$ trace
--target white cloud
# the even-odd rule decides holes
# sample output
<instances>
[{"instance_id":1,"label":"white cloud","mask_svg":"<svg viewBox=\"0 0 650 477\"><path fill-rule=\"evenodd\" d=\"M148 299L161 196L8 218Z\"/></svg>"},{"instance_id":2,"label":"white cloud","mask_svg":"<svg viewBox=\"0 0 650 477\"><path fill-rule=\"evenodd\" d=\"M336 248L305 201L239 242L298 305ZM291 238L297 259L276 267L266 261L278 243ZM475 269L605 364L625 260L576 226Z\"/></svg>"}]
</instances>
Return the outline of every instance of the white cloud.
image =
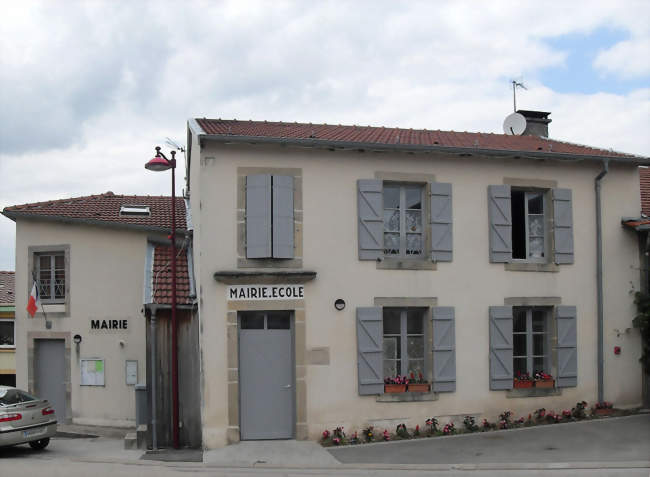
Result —
<instances>
[{"instance_id":1,"label":"white cloud","mask_svg":"<svg viewBox=\"0 0 650 477\"><path fill-rule=\"evenodd\" d=\"M599 53L594 61L594 67L605 73L621 77L627 79L650 76L650 37L631 40L623 41L606 50Z\"/></svg>"}]
</instances>

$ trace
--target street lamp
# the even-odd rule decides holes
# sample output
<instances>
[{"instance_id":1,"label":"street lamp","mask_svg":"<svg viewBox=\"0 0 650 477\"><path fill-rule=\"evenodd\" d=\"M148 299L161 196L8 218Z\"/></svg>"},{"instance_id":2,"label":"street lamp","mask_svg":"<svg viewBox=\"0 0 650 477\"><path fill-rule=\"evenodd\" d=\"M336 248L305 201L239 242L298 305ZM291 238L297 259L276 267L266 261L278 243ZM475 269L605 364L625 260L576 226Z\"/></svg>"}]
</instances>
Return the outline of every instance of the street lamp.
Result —
<instances>
[{"instance_id":1,"label":"street lamp","mask_svg":"<svg viewBox=\"0 0 650 477\"><path fill-rule=\"evenodd\" d=\"M171 213L172 217L171 232L171 248L172 256L171 261L172 283L171 325L172 329L172 413L173 447L179 449L179 425L178 388L178 366L177 343L176 304L176 254L175 235L176 231L175 214L175 167L176 169L175 151L171 151L171 160L167 159L165 155L160 151L161 147L156 147L156 156L144 165L146 169L157 172L172 170L172 194ZM152 375L152 382L156 377ZM151 417L155 420L155 415Z\"/></svg>"}]
</instances>

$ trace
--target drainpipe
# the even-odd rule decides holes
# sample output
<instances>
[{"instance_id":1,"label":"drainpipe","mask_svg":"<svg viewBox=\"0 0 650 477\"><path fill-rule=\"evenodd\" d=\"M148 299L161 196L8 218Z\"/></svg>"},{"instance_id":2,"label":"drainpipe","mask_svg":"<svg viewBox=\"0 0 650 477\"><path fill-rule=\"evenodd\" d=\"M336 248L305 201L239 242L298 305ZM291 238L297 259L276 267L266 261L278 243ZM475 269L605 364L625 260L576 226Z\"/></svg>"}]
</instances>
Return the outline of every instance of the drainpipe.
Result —
<instances>
[{"instance_id":1,"label":"drainpipe","mask_svg":"<svg viewBox=\"0 0 650 477\"><path fill-rule=\"evenodd\" d=\"M156 305L151 307L150 326L150 344L151 348L150 352L151 360L151 415L152 437L152 449L155 450L158 448L157 443L157 390L156 384L157 378L157 371L156 366L157 354L156 323L156 313L157 309Z\"/></svg>"},{"instance_id":2,"label":"drainpipe","mask_svg":"<svg viewBox=\"0 0 650 477\"><path fill-rule=\"evenodd\" d=\"M601 181L608 172L608 160L603 160L603 169L595 179L596 208L597 246L597 342L598 384L598 402L604 401L604 354L603 323L604 319L603 308L603 264L602 241L602 219L601 196Z\"/></svg>"}]
</instances>

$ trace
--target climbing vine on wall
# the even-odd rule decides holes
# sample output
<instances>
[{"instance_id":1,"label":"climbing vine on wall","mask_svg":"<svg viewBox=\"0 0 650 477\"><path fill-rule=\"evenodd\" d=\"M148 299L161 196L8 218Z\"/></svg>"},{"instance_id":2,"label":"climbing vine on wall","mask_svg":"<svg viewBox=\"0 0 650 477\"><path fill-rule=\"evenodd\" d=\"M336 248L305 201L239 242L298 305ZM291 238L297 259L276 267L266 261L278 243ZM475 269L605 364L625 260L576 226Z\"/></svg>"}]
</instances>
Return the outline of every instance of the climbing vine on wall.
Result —
<instances>
[{"instance_id":1,"label":"climbing vine on wall","mask_svg":"<svg viewBox=\"0 0 650 477\"><path fill-rule=\"evenodd\" d=\"M646 372L650 372L650 294L637 291L635 294L635 299L634 301L637 307L637 314L633 321L633 326L640 330L642 341L642 355L640 359Z\"/></svg>"}]
</instances>

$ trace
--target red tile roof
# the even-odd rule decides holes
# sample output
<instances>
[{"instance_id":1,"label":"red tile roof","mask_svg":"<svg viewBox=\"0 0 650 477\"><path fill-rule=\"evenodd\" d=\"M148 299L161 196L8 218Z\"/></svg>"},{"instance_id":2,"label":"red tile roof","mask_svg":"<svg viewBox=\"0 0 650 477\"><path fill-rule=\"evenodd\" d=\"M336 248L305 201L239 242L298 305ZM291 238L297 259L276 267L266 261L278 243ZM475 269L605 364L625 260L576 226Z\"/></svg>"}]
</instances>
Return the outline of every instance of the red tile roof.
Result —
<instances>
[{"instance_id":1,"label":"red tile roof","mask_svg":"<svg viewBox=\"0 0 650 477\"><path fill-rule=\"evenodd\" d=\"M0 304L15 304L15 272L11 271L0 271Z\"/></svg>"},{"instance_id":2,"label":"red tile roof","mask_svg":"<svg viewBox=\"0 0 650 477\"><path fill-rule=\"evenodd\" d=\"M171 247L166 245L157 245L154 250L153 265L153 277L152 290L153 302L157 304L171 304L172 285L171 260ZM188 266L188 260L185 248L181 251L177 250L176 271L177 281L176 279L177 301L177 305L185 305L192 304Z\"/></svg>"},{"instance_id":3,"label":"red tile roof","mask_svg":"<svg viewBox=\"0 0 650 477\"><path fill-rule=\"evenodd\" d=\"M195 119L207 135L256 137L262 139L277 139L350 143L385 145L400 147L417 146L426 146L438 148L470 148L514 152L548 153L625 158L648 159L628 154L534 136L516 136L501 134L394 128L363 126L352 126L317 124L211 119Z\"/></svg>"},{"instance_id":4,"label":"red tile roof","mask_svg":"<svg viewBox=\"0 0 650 477\"><path fill-rule=\"evenodd\" d=\"M167 196L152 196L116 195L109 191L103 194L10 206L5 208L2 213L13 220L19 217L47 218L66 221L91 223L100 225L107 224L136 227L141 228L171 230L171 198ZM150 207L151 216L120 216L120 209L121 205L145 205ZM186 212L184 198L176 198L176 227L181 230L186 228Z\"/></svg>"},{"instance_id":5,"label":"red tile roof","mask_svg":"<svg viewBox=\"0 0 650 477\"><path fill-rule=\"evenodd\" d=\"M641 167L639 168L640 180L641 211L644 216L650 216L650 168Z\"/></svg>"}]
</instances>

